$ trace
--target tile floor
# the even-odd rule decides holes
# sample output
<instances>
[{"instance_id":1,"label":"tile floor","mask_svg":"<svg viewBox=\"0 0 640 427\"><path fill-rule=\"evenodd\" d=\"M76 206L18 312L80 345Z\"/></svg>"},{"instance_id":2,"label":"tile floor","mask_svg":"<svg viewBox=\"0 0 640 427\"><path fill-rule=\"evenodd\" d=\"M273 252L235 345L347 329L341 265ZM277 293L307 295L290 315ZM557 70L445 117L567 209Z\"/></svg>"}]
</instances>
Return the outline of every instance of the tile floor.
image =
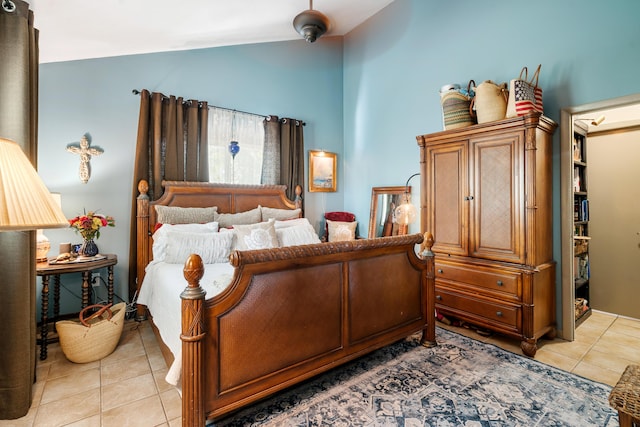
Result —
<instances>
[{"instance_id":1,"label":"tile floor","mask_svg":"<svg viewBox=\"0 0 640 427\"><path fill-rule=\"evenodd\" d=\"M124 426L144 427L181 425L181 399L176 390L164 381L167 368L152 330L147 323L127 322L119 345L114 353L100 361L78 365L67 361L57 343L48 346L48 359L38 363L33 405L26 417L16 420L0 420L0 427L55 426L93 427ZM587 320L577 328L575 341L569 342L558 339L540 341L536 359L564 370L613 386L628 364L640 364L640 321L594 311ZM469 329L439 325L520 354L519 342L498 336L484 337Z\"/></svg>"}]
</instances>

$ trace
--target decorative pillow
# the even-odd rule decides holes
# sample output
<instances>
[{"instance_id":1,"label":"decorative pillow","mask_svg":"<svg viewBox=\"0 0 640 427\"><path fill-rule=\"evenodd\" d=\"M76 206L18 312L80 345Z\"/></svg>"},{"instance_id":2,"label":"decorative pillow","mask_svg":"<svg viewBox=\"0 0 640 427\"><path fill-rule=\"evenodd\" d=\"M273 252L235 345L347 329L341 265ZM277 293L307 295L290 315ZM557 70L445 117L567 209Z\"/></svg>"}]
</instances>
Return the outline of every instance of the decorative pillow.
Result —
<instances>
[{"instance_id":1,"label":"decorative pillow","mask_svg":"<svg viewBox=\"0 0 640 427\"><path fill-rule=\"evenodd\" d=\"M231 239L232 239L231 248L231 252L235 251L237 248L237 240L236 231L232 228L221 228L220 227L219 232L223 234L228 234L232 236Z\"/></svg>"},{"instance_id":2,"label":"decorative pillow","mask_svg":"<svg viewBox=\"0 0 640 427\"><path fill-rule=\"evenodd\" d=\"M295 219L300 217L301 209L279 209L260 206L261 210L262 217L262 221L266 221L270 219L281 220Z\"/></svg>"},{"instance_id":3,"label":"decorative pillow","mask_svg":"<svg viewBox=\"0 0 640 427\"><path fill-rule=\"evenodd\" d=\"M296 219L282 220L276 220L274 224L276 230L278 229L297 226L303 226L307 225L313 229L313 227L307 218L294 218Z\"/></svg>"},{"instance_id":4,"label":"decorative pillow","mask_svg":"<svg viewBox=\"0 0 640 427\"><path fill-rule=\"evenodd\" d=\"M155 241L160 235L170 231L182 232L203 233L214 233L218 231L219 227L219 223L214 221L206 223L202 224L164 224L160 223L156 224L156 228L153 237Z\"/></svg>"},{"instance_id":5,"label":"decorative pillow","mask_svg":"<svg viewBox=\"0 0 640 427\"><path fill-rule=\"evenodd\" d=\"M184 263L191 254L197 254L201 257L204 264L224 263L228 262L231 250L232 238L232 234L228 233L198 233L188 232L168 231L162 235L158 242L154 241L154 260L180 264ZM156 258L156 250L165 256L160 259Z\"/></svg>"},{"instance_id":6,"label":"decorative pillow","mask_svg":"<svg viewBox=\"0 0 640 427\"><path fill-rule=\"evenodd\" d=\"M291 227L276 228L276 233L280 247L319 243L322 242L311 225L307 220L306 224L290 226Z\"/></svg>"},{"instance_id":7,"label":"decorative pillow","mask_svg":"<svg viewBox=\"0 0 640 427\"><path fill-rule=\"evenodd\" d=\"M172 206L154 205L157 213L157 222L165 224L207 223L215 220L215 216L217 212L217 207L210 207L198 208L194 207L190 208Z\"/></svg>"},{"instance_id":8,"label":"decorative pillow","mask_svg":"<svg viewBox=\"0 0 640 427\"><path fill-rule=\"evenodd\" d=\"M328 231L328 241L331 242L355 240L355 232L357 225L357 221L348 222L334 221L327 219Z\"/></svg>"},{"instance_id":9,"label":"decorative pillow","mask_svg":"<svg viewBox=\"0 0 640 427\"><path fill-rule=\"evenodd\" d=\"M255 224L245 225L234 225L233 228L236 235L237 250L248 250L274 248L278 247L279 244L274 225L274 220L270 220L267 222L263 222Z\"/></svg>"},{"instance_id":10,"label":"decorative pillow","mask_svg":"<svg viewBox=\"0 0 640 427\"><path fill-rule=\"evenodd\" d=\"M215 221L219 223L219 228L227 228L232 226L239 225L253 224L261 222L262 216L260 207L247 211L233 214L229 213L216 213L215 217Z\"/></svg>"}]
</instances>

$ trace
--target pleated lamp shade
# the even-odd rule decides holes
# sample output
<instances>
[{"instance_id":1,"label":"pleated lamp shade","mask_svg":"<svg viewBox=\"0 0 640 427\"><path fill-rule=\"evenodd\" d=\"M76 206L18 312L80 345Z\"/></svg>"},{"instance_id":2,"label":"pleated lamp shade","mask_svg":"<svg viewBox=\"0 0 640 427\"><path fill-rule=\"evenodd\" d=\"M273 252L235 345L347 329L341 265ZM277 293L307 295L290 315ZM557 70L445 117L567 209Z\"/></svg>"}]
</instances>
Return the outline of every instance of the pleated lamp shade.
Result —
<instances>
[{"instance_id":1,"label":"pleated lamp shade","mask_svg":"<svg viewBox=\"0 0 640 427\"><path fill-rule=\"evenodd\" d=\"M13 141L0 138L0 231L27 230L68 227L69 224L63 212L46 187L20 146Z\"/></svg>"}]
</instances>

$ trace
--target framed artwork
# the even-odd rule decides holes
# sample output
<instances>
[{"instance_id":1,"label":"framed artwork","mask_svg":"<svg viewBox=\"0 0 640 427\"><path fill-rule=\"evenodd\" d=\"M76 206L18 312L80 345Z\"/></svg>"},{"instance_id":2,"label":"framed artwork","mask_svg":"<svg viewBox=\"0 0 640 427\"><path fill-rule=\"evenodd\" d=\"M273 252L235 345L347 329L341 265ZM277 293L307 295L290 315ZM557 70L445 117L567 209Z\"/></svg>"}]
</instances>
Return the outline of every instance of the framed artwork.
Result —
<instances>
[{"instance_id":1,"label":"framed artwork","mask_svg":"<svg viewBox=\"0 0 640 427\"><path fill-rule=\"evenodd\" d=\"M336 178L337 164L337 154L318 150L309 150L309 192L333 192L337 191L337 182Z\"/></svg>"}]
</instances>

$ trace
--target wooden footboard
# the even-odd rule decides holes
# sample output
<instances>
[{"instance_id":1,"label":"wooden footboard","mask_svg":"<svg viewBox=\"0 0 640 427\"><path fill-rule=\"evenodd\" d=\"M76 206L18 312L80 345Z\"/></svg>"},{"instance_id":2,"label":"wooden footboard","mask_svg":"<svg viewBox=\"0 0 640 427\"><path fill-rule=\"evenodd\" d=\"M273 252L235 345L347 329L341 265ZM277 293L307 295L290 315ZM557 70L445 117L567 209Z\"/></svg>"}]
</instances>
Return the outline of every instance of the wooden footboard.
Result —
<instances>
[{"instance_id":1,"label":"wooden footboard","mask_svg":"<svg viewBox=\"0 0 640 427\"><path fill-rule=\"evenodd\" d=\"M221 294L207 301L199 283L204 268L198 255L192 255L185 264L184 273L188 286L182 294L182 397L184 426L205 426L205 420L219 418L287 387L420 331L424 345L435 345L434 268L431 235L413 235L289 247L266 250L235 252L231 260L235 273L231 285ZM420 256L416 255L415 246L421 243Z\"/></svg>"}]
</instances>

